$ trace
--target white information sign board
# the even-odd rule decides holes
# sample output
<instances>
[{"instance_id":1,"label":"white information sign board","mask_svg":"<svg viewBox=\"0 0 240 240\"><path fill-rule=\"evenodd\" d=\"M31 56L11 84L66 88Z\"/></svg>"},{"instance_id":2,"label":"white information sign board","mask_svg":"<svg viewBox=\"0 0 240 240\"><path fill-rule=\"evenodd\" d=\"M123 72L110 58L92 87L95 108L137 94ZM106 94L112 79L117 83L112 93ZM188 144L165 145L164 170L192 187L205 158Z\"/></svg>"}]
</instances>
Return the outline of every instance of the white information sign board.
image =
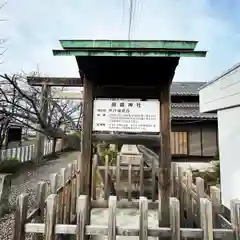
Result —
<instances>
[{"instance_id":1,"label":"white information sign board","mask_svg":"<svg viewBox=\"0 0 240 240\"><path fill-rule=\"evenodd\" d=\"M160 109L158 100L141 101L132 100L94 100L93 125L93 131L107 131L130 132L160 132Z\"/></svg>"}]
</instances>

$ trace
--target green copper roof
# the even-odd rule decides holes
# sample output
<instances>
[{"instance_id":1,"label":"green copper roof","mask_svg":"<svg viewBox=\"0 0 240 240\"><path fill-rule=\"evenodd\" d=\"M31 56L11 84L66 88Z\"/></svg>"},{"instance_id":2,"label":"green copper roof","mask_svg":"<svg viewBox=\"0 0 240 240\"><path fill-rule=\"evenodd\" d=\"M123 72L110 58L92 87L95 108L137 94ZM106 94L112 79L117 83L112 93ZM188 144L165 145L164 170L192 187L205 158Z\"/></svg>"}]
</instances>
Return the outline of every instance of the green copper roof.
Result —
<instances>
[{"instance_id":1,"label":"green copper roof","mask_svg":"<svg viewBox=\"0 0 240 240\"><path fill-rule=\"evenodd\" d=\"M53 55L56 56L91 56L112 57L116 56L123 57L128 57L126 56L133 57L205 57L207 52L203 51L179 51L157 50L159 51L153 50L150 51L142 50L135 51L131 50L117 50L113 51L105 50L99 50L93 49L95 50L53 50Z\"/></svg>"},{"instance_id":2,"label":"green copper roof","mask_svg":"<svg viewBox=\"0 0 240 240\"><path fill-rule=\"evenodd\" d=\"M136 41L118 40L59 40L64 50L53 50L53 56L95 56L110 57L114 56L125 57L185 57L206 57L206 51L194 51L198 41L176 41L158 40L142 41L134 40Z\"/></svg>"},{"instance_id":3,"label":"green copper roof","mask_svg":"<svg viewBox=\"0 0 240 240\"><path fill-rule=\"evenodd\" d=\"M151 40L147 41L141 40L133 40L129 41L123 40L60 40L60 42L61 46L65 49L74 48L72 49L81 48L128 48L132 49L136 48L140 49L142 48L163 49L175 49L190 50L194 50L198 42L196 41L192 41L160 40Z\"/></svg>"}]
</instances>

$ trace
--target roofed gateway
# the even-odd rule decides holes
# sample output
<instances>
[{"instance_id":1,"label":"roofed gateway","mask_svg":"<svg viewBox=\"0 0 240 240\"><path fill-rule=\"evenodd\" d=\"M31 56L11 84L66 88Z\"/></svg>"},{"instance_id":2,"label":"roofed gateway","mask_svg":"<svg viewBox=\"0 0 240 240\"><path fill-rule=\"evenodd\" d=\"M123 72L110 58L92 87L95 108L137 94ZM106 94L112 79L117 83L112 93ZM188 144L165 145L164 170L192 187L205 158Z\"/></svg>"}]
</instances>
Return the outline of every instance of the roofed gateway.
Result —
<instances>
[{"instance_id":1,"label":"roofed gateway","mask_svg":"<svg viewBox=\"0 0 240 240\"><path fill-rule=\"evenodd\" d=\"M152 98L157 99L159 96L159 88L164 85L166 81L172 81L180 57L206 57L206 51L194 51L197 41L169 41L165 40L153 41L96 40L60 40L63 50L53 50L54 56L75 56L77 61L78 66L81 77L85 76L95 84L95 97L106 97L111 90L111 98ZM133 92L133 87L138 90Z\"/></svg>"},{"instance_id":2,"label":"roofed gateway","mask_svg":"<svg viewBox=\"0 0 240 240\"><path fill-rule=\"evenodd\" d=\"M81 193L91 196L91 176L93 128L93 102L94 98L135 98L144 100L149 99L155 99L159 100L159 114L155 117L160 120L158 123L159 127L157 140L160 151L159 156L160 161L159 166L161 170L159 177L159 184L161 195L161 203L162 215L161 226L168 226L169 222L169 199L171 192L171 186L170 182L171 176L170 117L170 88L180 57L206 57L206 51L195 51L197 41L170 41L166 40L152 41L143 41L81 40L60 40L63 50L53 50L54 56L72 56L76 57L81 79L83 80L84 96L83 130L81 144L82 148L80 165L81 173L81 182L83 182ZM119 134L111 137L111 141L119 142L124 136ZM135 135L133 140L129 134L125 134L125 140L125 144L137 139ZM145 140L149 138L143 130L142 135L138 135L138 140Z\"/></svg>"}]
</instances>

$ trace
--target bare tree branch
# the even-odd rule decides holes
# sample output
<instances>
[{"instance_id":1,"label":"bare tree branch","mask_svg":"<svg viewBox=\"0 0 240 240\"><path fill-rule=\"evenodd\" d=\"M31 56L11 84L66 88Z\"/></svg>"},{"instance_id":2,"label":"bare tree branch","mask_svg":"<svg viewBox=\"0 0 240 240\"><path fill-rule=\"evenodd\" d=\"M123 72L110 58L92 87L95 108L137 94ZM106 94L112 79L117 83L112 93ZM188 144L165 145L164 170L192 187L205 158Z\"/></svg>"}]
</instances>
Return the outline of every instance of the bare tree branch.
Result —
<instances>
[{"instance_id":1,"label":"bare tree branch","mask_svg":"<svg viewBox=\"0 0 240 240\"><path fill-rule=\"evenodd\" d=\"M62 138L66 135L64 130L60 128L64 123L66 131L70 130L79 131L81 128L81 121L83 104L68 100L54 99L51 95L45 99L43 97L42 101L46 101L48 105L48 110L47 119L43 119L42 111L43 111L40 98L42 97L41 90L37 87L29 86L26 79L26 74L13 74L12 76L5 74L0 75L0 79L5 83L0 85L0 129L6 129L6 119L8 119L7 124L8 125L12 122L19 123L28 128L42 133L49 137L56 138ZM0 134L2 140L6 131L2 130ZM50 92L57 91L53 87ZM38 129L38 124L41 129ZM37 74L35 71L33 74Z\"/></svg>"}]
</instances>

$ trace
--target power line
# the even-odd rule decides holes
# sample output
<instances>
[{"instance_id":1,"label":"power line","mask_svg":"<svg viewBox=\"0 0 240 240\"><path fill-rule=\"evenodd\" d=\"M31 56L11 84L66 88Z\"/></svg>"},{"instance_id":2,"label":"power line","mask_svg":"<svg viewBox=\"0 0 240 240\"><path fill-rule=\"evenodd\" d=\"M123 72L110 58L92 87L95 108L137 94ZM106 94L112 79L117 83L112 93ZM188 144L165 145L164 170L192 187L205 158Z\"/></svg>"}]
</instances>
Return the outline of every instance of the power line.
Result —
<instances>
[{"instance_id":1,"label":"power line","mask_svg":"<svg viewBox=\"0 0 240 240\"><path fill-rule=\"evenodd\" d=\"M134 25L136 24L136 17L137 9L140 3L140 0L129 0L129 14L128 31L128 40L131 40L132 33L134 29Z\"/></svg>"},{"instance_id":2,"label":"power line","mask_svg":"<svg viewBox=\"0 0 240 240\"><path fill-rule=\"evenodd\" d=\"M131 38L132 25L133 15L133 0L129 0L129 16L128 31L128 40L132 39Z\"/></svg>"}]
</instances>

